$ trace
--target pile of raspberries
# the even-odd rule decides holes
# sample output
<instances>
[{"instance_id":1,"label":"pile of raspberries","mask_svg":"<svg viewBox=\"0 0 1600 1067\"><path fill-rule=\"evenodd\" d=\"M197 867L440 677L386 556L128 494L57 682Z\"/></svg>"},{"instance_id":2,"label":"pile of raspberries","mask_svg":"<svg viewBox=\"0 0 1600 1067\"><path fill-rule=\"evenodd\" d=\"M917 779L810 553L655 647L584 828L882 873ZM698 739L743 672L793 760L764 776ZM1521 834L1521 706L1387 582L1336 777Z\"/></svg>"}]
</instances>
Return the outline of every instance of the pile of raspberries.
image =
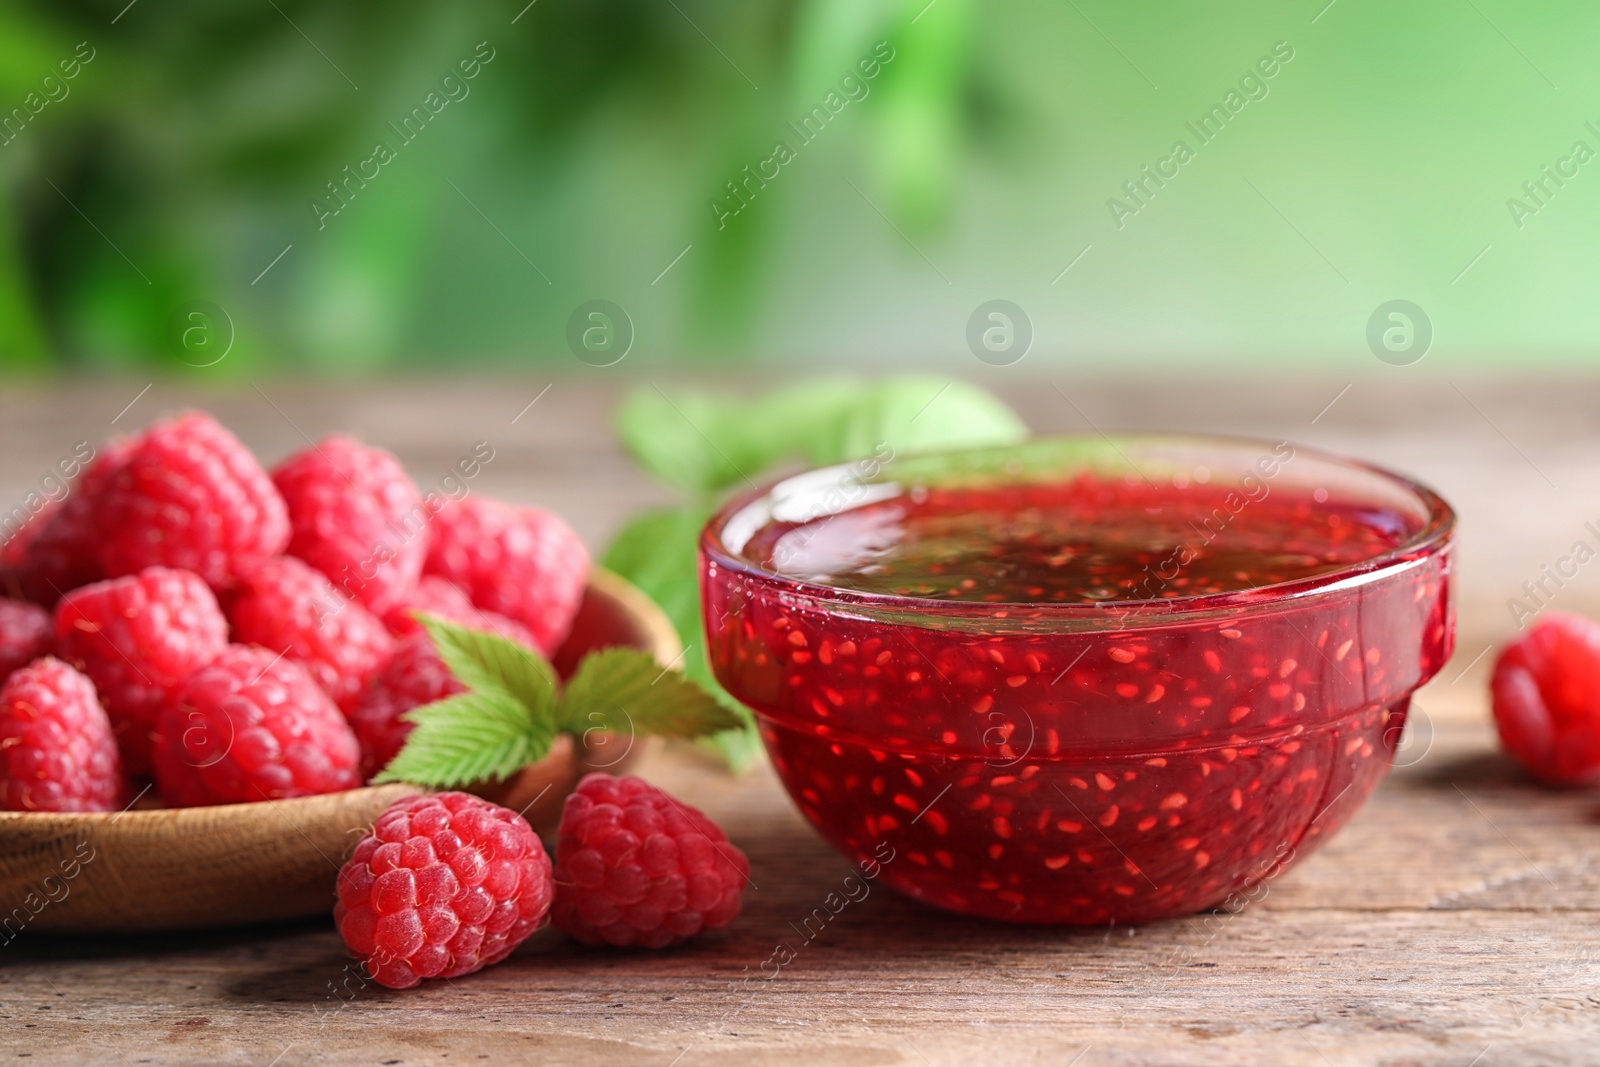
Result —
<instances>
[{"instance_id":1,"label":"pile of raspberries","mask_svg":"<svg viewBox=\"0 0 1600 1067\"><path fill-rule=\"evenodd\" d=\"M556 515L478 497L423 496L392 454L342 436L331 436L266 471L236 438L206 413L187 413L101 447L60 503L37 514L0 552L0 811L118 811L152 783L166 806L229 804L321 794L358 787L394 758L410 729L403 712L461 691L414 615L420 611L507 637L549 655L566 637L583 593L590 560L579 537ZM662 948L734 921L748 875L748 861L709 818L640 780L592 773L567 797L553 861L521 815L462 792L401 799L382 815L340 870L334 916L343 938L374 980L396 989L466 974L501 960L548 920L583 943Z\"/></svg>"},{"instance_id":2,"label":"pile of raspberries","mask_svg":"<svg viewBox=\"0 0 1600 1067\"><path fill-rule=\"evenodd\" d=\"M402 713L460 690L413 615L420 611L502 635L549 654L563 641L581 600L590 561L583 543L563 520L546 512L469 495L423 494L390 453L335 435L290 456L270 472L209 414L192 411L100 446L59 503L38 513L0 549L0 809L24 811L116 811L141 792L148 778L166 806L225 804L321 794L359 786L392 760L410 728Z\"/></svg>"}]
</instances>

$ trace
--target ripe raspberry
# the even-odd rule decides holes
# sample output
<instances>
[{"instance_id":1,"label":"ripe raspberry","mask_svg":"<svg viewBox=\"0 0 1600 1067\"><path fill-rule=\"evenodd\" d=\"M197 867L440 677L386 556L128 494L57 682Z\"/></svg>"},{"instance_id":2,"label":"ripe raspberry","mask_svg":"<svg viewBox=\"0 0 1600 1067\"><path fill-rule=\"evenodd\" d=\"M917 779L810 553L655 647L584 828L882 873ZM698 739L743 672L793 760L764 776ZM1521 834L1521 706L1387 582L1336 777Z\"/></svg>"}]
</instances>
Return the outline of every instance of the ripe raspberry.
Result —
<instances>
[{"instance_id":1,"label":"ripe raspberry","mask_svg":"<svg viewBox=\"0 0 1600 1067\"><path fill-rule=\"evenodd\" d=\"M235 803L330 793L359 786L359 745L335 704L302 666L265 649L230 644L214 661L191 674L171 703L157 717L153 756L156 783L163 799L172 807Z\"/></svg>"},{"instance_id":2,"label":"ripe raspberry","mask_svg":"<svg viewBox=\"0 0 1600 1067\"><path fill-rule=\"evenodd\" d=\"M137 444L138 438L122 438L105 441L72 485L68 496L58 504L37 514L4 548L4 584L8 593L50 607L66 592L105 577L97 555L103 535L98 510L107 487L124 465Z\"/></svg>"},{"instance_id":3,"label":"ripe raspberry","mask_svg":"<svg viewBox=\"0 0 1600 1067\"><path fill-rule=\"evenodd\" d=\"M1493 712L1501 740L1508 752L1535 776L1555 785L1580 785L1600 777L1600 622L1569 614L1549 611L1540 617L1526 635L1506 647L1497 659L1491 683Z\"/></svg>"},{"instance_id":4,"label":"ripe raspberry","mask_svg":"<svg viewBox=\"0 0 1600 1067\"><path fill-rule=\"evenodd\" d=\"M480 498L470 498L443 506L435 517L426 572L448 578L463 588L478 608L502 614L527 626L542 652L552 653L564 639L580 604L589 566L587 550L575 532L561 518L535 508L518 507Z\"/></svg>"},{"instance_id":5,"label":"ripe raspberry","mask_svg":"<svg viewBox=\"0 0 1600 1067\"><path fill-rule=\"evenodd\" d=\"M460 621L471 617L477 611L470 598L462 588L447 579L433 575L423 575L409 595L388 609L383 616L385 625L395 637L402 638L421 631L422 627L413 615L416 611L454 621Z\"/></svg>"},{"instance_id":6,"label":"ripe raspberry","mask_svg":"<svg viewBox=\"0 0 1600 1067\"><path fill-rule=\"evenodd\" d=\"M267 561L250 574L228 610L235 641L281 652L305 667L344 712L354 707L367 683L393 654L393 639L376 616L338 591L322 573L294 557L282 557Z\"/></svg>"},{"instance_id":7,"label":"ripe raspberry","mask_svg":"<svg viewBox=\"0 0 1600 1067\"><path fill-rule=\"evenodd\" d=\"M519 622L496 612L477 609L459 586L446 579L429 575L421 579L416 590L403 602L390 609L384 618L385 625L394 636L403 638L423 630L415 615L419 612L432 615L473 628L488 630L533 649L540 648L532 632Z\"/></svg>"},{"instance_id":8,"label":"ripe raspberry","mask_svg":"<svg viewBox=\"0 0 1600 1067\"><path fill-rule=\"evenodd\" d=\"M428 634L419 632L401 641L394 654L373 680L347 718L361 745L363 775L369 779L384 768L401 749L414 724L400 718L404 713L416 707L465 691L438 656Z\"/></svg>"},{"instance_id":9,"label":"ripe raspberry","mask_svg":"<svg viewBox=\"0 0 1600 1067\"><path fill-rule=\"evenodd\" d=\"M92 678L114 727L128 772L141 775L149 773L151 740L157 710L167 703L190 672L210 662L228 645L228 625L210 588L192 572L152 566L135 575L94 583L69 593L55 608L55 637L59 656Z\"/></svg>"},{"instance_id":10,"label":"ripe raspberry","mask_svg":"<svg viewBox=\"0 0 1600 1067\"><path fill-rule=\"evenodd\" d=\"M413 619L410 635L400 639L394 654L364 690L354 708L346 713L362 745L364 774L370 779L386 766L400 750L414 725L400 717L411 709L464 691L435 651L431 639ZM469 627L488 630L531 648L536 647L531 634L520 624L491 612L481 612L468 605L465 612L455 616L439 615Z\"/></svg>"},{"instance_id":11,"label":"ripe raspberry","mask_svg":"<svg viewBox=\"0 0 1600 1067\"><path fill-rule=\"evenodd\" d=\"M151 427L106 488L99 510L100 562L109 576L122 576L156 564L194 571L215 588L223 588L267 558L281 554L289 540L288 517L282 498L253 456L234 436L206 413L189 413Z\"/></svg>"},{"instance_id":12,"label":"ripe raspberry","mask_svg":"<svg viewBox=\"0 0 1600 1067\"><path fill-rule=\"evenodd\" d=\"M10 599L0 599L0 679L28 663L51 652L54 644L53 624L50 613L36 604Z\"/></svg>"},{"instance_id":13,"label":"ripe raspberry","mask_svg":"<svg viewBox=\"0 0 1600 1067\"><path fill-rule=\"evenodd\" d=\"M0 808L15 811L114 811L124 802L124 782L112 728L89 679L58 659L46 657L14 672L0 689Z\"/></svg>"},{"instance_id":14,"label":"ripe raspberry","mask_svg":"<svg viewBox=\"0 0 1600 1067\"><path fill-rule=\"evenodd\" d=\"M340 871L334 917L344 941L378 983L391 988L409 988L426 978L462 976L502 960L544 923L554 891L549 858L528 824L516 813L465 793L448 792L400 800L386 809Z\"/></svg>"},{"instance_id":15,"label":"ripe raspberry","mask_svg":"<svg viewBox=\"0 0 1600 1067\"><path fill-rule=\"evenodd\" d=\"M283 461L271 475L287 506L292 530L288 553L306 561L330 578L342 592L379 614L408 595L419 577L427 554L429 514L418 490L396 458L384 450L363 445L349 437L333 435Z\"/></svg>"},{"instance_id":16,"label":"ripe raspberry","mask_svg":"<svg viewBox=\"0 0 1600 1067\"><path fill-rule=\"evenodd\" d=\"M556 899L552 915L556 927L584 943L661 948L731 923L738 913L748 874L747 859L709 818L637 778L591 773L583 778L564 806L556 851Z\"/></svg>"}]
</instances>

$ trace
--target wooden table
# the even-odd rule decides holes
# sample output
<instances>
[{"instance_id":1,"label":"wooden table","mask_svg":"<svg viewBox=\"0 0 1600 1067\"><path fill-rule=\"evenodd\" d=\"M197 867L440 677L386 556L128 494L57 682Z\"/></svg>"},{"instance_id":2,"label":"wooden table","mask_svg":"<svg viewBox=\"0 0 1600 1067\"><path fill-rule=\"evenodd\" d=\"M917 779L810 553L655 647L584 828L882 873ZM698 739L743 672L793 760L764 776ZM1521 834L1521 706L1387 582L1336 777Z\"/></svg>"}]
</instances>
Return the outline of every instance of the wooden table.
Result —
<instances>
[{"instance_id":1,"label":"wooden table","mask_svg":"<svg viewBox=\"0 0 1600 1067\"><path fill-rule=\"evenodd\" d=\"M1336 840L1271 885L1267 898L1243 911L1131 928L1057 931L990 924L934 913L879 888L807 943L795 927L850 870L801 820L767 771L736 779L679 750L652 756L640 771L713 814L750 856L754 885L736 926L679 951L637 956L582 950L544 931L504 964L469 978L399 993L349 982L345 952L330 923L182 936L81 940L24 936L0 950L1 1056L37 1063L417 1064L424 1063L632 1064L1125 1064L1591 1064L1600 1061L1600 795L1539 790L1498 755L1483 699L1489 646L1514 630L1505 601L1600 518L1600 381L1437 378L1413 368L1360 378L1309 382L1258 374L1219 384L1188 380L1022 380L1012 370L980 379L1011 398L1036 429L1182 428L1268 435L1335 447L1402 468L1432 483L1460 508L1460 646L1456 659L1424 692L1403 765ZM158 384L120 419L123 427L184 403L210 406L268 458L339 427L395 449L425 483L481 437L497 446L481 490L562 510L597 545L633 508L666 495L644 483L610 441L607 425L619 378L561 379L513 425L512 419L550 380L349 385L269 384L212 395ZM8 388L0 399L0 500L15 500L81 437L98 438L144 381L63 388ZM1585 571L1558 594L1558 607L1600 613L1600 579ZM777 980L745 980L782 940L799 951Z\"/></svg>"}]
</instances>

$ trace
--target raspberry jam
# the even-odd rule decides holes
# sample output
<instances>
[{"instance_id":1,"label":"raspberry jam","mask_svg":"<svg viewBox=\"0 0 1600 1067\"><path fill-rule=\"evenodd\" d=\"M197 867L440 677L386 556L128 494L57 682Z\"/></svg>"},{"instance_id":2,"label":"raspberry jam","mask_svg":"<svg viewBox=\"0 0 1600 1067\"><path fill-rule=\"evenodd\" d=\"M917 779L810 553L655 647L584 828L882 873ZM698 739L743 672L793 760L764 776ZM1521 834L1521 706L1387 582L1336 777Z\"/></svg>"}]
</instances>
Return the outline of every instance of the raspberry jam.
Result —
<instances>
[{"instance_id":1,"label":"raspberry jam","mask_svg":"<svg viewBox=\"0 0 1600 1067\"><path fill-rule=\"evenodd\" d=\"M1201 910L1276 874L1344 823L1383 777L1402 732L1412 691L1438 671L1454 645L1447 581L1453 513L1433 492L1377 469L1279 442L1133 436L1102 440L1047 437L1019 447L872 462L808 473L728 505L705 530L701 570L710 658L720 683L754 711L775 769L805 816L848 857L879 862L886 882L922 901L959 912L1014 921L1075 924L1143 921Z\"/></svg>"}]
</instances>

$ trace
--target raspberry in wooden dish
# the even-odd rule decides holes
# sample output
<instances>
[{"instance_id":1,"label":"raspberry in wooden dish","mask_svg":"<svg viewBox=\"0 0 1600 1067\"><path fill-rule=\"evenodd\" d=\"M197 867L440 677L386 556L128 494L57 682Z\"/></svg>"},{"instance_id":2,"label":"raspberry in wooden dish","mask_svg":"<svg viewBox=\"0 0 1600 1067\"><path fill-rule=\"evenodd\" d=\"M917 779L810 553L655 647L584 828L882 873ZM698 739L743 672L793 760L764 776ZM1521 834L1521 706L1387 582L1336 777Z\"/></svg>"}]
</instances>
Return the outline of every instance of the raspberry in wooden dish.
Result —
<instances>
[{"instance_id":1,"label":"raspberry in wooden dish","mask_svg":"<svg viewBox=\"0 0 1600 1067\"><path fill-rule=\"evenodd\" d=\"M207 665L192 672L157 716L152 744L153 775L162 800L174 807L256 802L337 792L359 787L360 744L334 702L305 668L283 655L254 646L229 645Z\"/></svg>"},{"instance_id":2,"label":"raspberry in wooden dish","mask_svg":"<svg viewBox=\"0 0 1600 1067\"><path fill-rule=\"evenodd\" d=\"M67 812L114 811L126 801L126 788L111 724L88 677L56 658L45 657L12 672L0 688L0 810Z\"/></svg>"},{"instance_id":3,"label":"raspberry in wooden dish","mask_svg":"<svg viewBox=\"0 0 1600 1067\"><path fill-rule=\"evenodd\" d=\"M416 486L397 459L388 452L336 433L286 459L272 471L272 479L286 505L291 531L287 553L303 559L326 575L346 595L378 615L409 595L415 586L427 554L429 513Z\"/></svg>"},{"instance_id":4,"label":"raspberry in wooden dish","mask_svg":"<svg viewBox=\"0 0 1600 1067\"><path fill-rule=\"evenodd\" d=\"M1415 689L1439 670L1454 645L1448 581L1453 512L1432 491L1373 467L1281 443L1142 435L1115 439L1044 438L1019 447L909 458L810 472L733 502L709 523L702 541L702 580L710 659L720 682L754 711L774 766L804 816L849 857L882 861L884 881L911 896L954 911L1012 921L1090 925L1151 920L1202 910L1281 871L1347 821L1386 773Z\"/></svg>"},{"instance_id":5,"label":"raspberry in wooden dish","mask_svg":"<svg viewBox=\"0 0 1600 1067\"><path fill-rule=\"evenodd\" d=\"M133 575L97 582L72 591L60 600L54 614L57 654L92 679L114 728L125 765L130 774L149 775L155 722L162 709L169 705L192 672L212 662L228 644L228 624L210 588L193 572L154 566Z\"/></svg>"},{"instance_id":6,"label":"raspberry in wooden dish","mask_svg":"<svg viewBox=\"0 0 1600 1067\"><path fill-rule=\"evenodd\" d=\"M476 608L510 618L528 629L543 653L553 654L565 639L581 603L590 563L584 543L561 517L534 507L520 507L481 497L469 497L443 505L434 515L425 573L448 579L467 593Z\"/></svg>"}]
</instances>

